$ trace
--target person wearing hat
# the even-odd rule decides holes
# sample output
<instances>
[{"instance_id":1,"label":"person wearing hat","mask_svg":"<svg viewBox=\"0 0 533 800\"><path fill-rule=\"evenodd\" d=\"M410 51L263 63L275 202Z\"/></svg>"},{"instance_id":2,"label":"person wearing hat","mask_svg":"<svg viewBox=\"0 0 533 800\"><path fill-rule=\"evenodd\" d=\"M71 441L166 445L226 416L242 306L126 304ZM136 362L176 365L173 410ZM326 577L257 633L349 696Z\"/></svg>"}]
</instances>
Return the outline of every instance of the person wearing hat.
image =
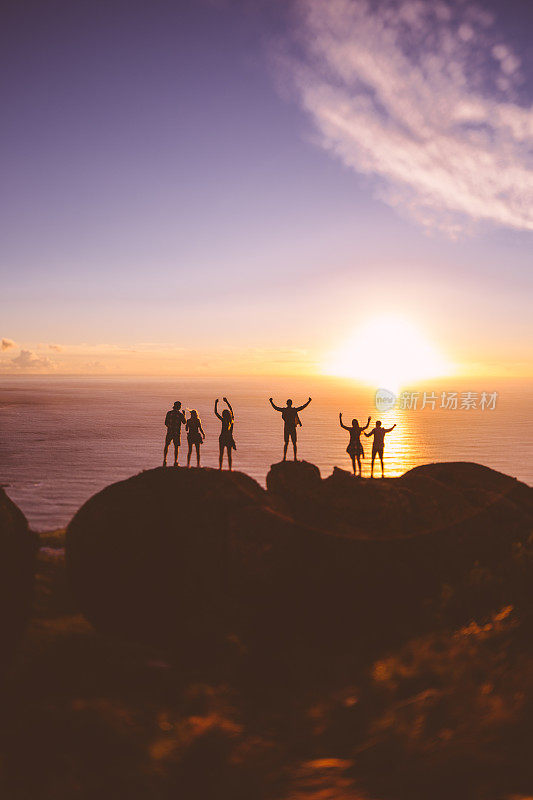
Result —
<instances>
[{"instance_id":1,"label":"person wearing hat","mask_svg":"<svg viewBox=\"0 0 533 800\"><path fill-rule=\"evenodd\" d=\"M178 465L178 456L181 434L181 425L186 423L186 419L185 415L181 410L181 402L177 401L173 403L173 408L166 413L165 424L167 431L165 441L163 466L167 466L167 456L169 447L172 441L174 445L174 466Z\"/></svg>"}]
</instances>

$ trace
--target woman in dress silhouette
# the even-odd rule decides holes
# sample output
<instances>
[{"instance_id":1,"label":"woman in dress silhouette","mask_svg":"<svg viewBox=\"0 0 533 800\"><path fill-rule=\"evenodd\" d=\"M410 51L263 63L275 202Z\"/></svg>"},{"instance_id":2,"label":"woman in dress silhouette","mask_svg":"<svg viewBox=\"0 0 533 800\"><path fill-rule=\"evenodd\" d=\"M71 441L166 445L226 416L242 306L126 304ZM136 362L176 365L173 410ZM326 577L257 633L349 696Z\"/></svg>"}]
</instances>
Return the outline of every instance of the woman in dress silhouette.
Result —
<instances>
[{"instance_id":1,"label":"woman in dress silhouette","mask_svg":"<svg viewBox=\"0 0 533 800\"><path fill-rule=\"evenodd\" d=\"M200 446L203 442L205 436L200 419L196 410L190 410L190 416L186 423L186 427L188 444L187 467L190 468L190 462L193 445L196 447L197 467L200 467Z\"/></svg>"},{"instance_id":2,"label":"woman in dress silhouette","mask_svg":"<svg viewBox=\"0 0 533 800\"><path fill-rule=\"evenodd\" d=\"M234 422L234 414L230 403L225 396L223 400L229 408L223 410L221 415L218 411L218 397L215 401L214 412L222 423L221 432L219 438L219 469L222 469L224 450L227 451L228 466L230 471L232 470L232 450L236 448L233 434Z\"/></svg>"},{"instance_id":3,"label":"woman in dress silhouette","mask_svg":"<svg viewBox=\"0 0 533 800\"><path fill-rule=\"evenodd\" d=\"M350 456L352 463L354 478L356 475L355 461L357 460L360 478L362 476L361 461L361 457L364 458L364 452L363 447L360 441L360 434L368 428L371 420L370 416L368 417L367 424L363 427L360 426L357 419L353 418L351 427L343 424L342 419L342 411L339 414L339 419L341 427L350 432L350 439L346 451Z\"/></svg>"}]
</instances>

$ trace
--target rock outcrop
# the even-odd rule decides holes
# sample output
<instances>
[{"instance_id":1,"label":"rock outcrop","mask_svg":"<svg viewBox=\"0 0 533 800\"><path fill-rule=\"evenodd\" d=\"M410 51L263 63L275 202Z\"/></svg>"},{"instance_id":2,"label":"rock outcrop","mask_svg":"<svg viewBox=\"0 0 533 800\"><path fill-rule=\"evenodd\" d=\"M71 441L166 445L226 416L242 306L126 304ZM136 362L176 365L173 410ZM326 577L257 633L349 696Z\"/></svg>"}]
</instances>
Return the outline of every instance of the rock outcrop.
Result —
<instances>
[{"instance_id":1,"label":"rock outcrop","mask_svg":"<svg viewBox=\"0 0 533 800\"><path fill-rule=\"evenodd\" d=\"M305 461L283 461L272 465L267 475L266 481L268 492L282 501L293 512L303 509L311 498L321 489L322 481L320 471L315 465Z\"/></svg>"},{"instance_id":2,"label":"rock outcrop","mask_svg":"<svg viewBox=\"0 0 533 800\"><path fill-rule=\"evenodd\" d=\"M86 615L96 625L103 629L158 643L182 645L183 652L206 650L206 657L222 645L225 636L231 629L232 599L233 519L235 514L263 508L265 493L257 483L243 474L202 470L170 469L159 468L110 486L89 500L77 513L66 530L67 563L74 590Z\"/></svg>"},{"instance_id":3,"label":"rock outcrop","mask_svg":"<svg viewBox=\"0 0 533 800\"><path fill-rule=\"evenodd\" d=\"M533 522L532 490L519 482L475 464L441 464L418 468L395 480L360 481L339 470L323 481L313 464L289 463L274 465L267 479L268 492L244 474L208 470L156 469L111 486L90 499L77 513L67 529L67 561L73 586L83 611L96 626L114 633L171 647L181 658L194 664L223 658L227 651L258 654L263 660L273 653L289 660L312 661L328 652L353 652L363 646L369 652L436 625L459 624L491 612L506 602L525 603L531 596L530 534Z\"/></svg>"},{"instance_id":4,"label":"rock outcrop","mask_svg":"<svg viewBox=\"0 0 533 800\"><path fill-rule=\"evenodd\" d=\"M1 549L0 568L0 635L1 639L0 654L0 669L6 666L15 644L28 618L31 607L36 545L36 537L29 531L27 520L21 511L0 487L0 545Z\"/></svg>"},{"instance_id":5,"label":"rock outcrop","mask_svg":"<svg viewBox=\"0 0 533 800\"><path fill-rule=\"evenodd\" d=\"M415 468L398 478L388 479L362 480L337 467L327 479L318 480L318 468L304 462L273 465L267 477L267 488L282 499L297 521L315 528L345 536L364 539L407 537L456 527L463 524L469 530L499 529L515 521L522 528L533 515L533 490L515 479L480 465L466 462L431 464Z\"/></svg>"}]
</instances>

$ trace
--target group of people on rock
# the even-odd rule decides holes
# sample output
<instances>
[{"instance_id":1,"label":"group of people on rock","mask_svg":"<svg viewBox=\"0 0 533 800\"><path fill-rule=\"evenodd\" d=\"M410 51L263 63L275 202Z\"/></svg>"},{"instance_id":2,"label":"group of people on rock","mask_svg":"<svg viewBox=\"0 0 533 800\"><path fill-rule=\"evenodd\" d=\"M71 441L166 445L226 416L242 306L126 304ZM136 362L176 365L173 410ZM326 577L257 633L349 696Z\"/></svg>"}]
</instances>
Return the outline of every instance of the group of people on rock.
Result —
<instances>
[{"instance_id":1,"label":"group of people on rock","mask_svg":"<svg viewBox=\"0 0 533 800\"><path fill-rule=\"evenodd\" d=\"M197 410L189 410L189 418L182 409L182 402L176 401L166 415L165 424L167 431L165 439L163 466L167 466L167 458L170 445L174 444L174 467L178 464L179 449L181 441L181 426L185 426L188 446L187 465L189 468L193 449L195 447L197 467L200 467L200 447L206 437ZM373 437L371 468L371 477L373 477L375 457L380 456L382 478L384 473L383 459L385 434L395 429L395 424L388 428L384 428L381 421L377 420L374 427L370 432L366 432L370 425L370 415L365 426L361 426L356 418L352 419L352 426L344 425L341 411L339 417L340 426L349 432L350 438L346 451L351 459L354 476L362 476L361 458L364 458L364 451L360 438L363 432L366 437ZM299 415L312 401L311 397L302 405L294 407L292 399L287 399L285 407L277 406L271 397L269 401L273 409L281 413L284 424L284 441L283 462L287 459L288 442L292 442L294 460L297 461L297 427L302 425ZM214 400L214 413L221 422L221 429L219 437L219 469L222 469L224 455L226 451L229 471L232 469L232 452L236 447L234 436L234 416L232 406L225 396L223 400L227 407L220 414L218 409L219 399Z\"/></svg>"},{"instance_id":2,"label":"group of people on rock","mask_svg":"<svg viewBox=\"0 0 533 800\"><path fill-rule=\"evenodd\" d=\"M193 447L196 451L197 466L200 467L200 447L205 437L200 417L195 409L190 410L188 419L182 409L181 401L176 401L171 410L167 412L165 420L167 431L165 439L163 466L167 466L167 457L170 444L174 444L174 467L178 464L179 449L181 441L181 428L183 424L186 430L188 446L187 461L187 467L190 467L190 463ZM233 437L234 417L230 402L224 396L223 400L227 406L220 415L218 408L219 399L215 399L214 410L215 414L221 422L222 427L219 437L219 469L222 469L224 451L227 451L228 467L232 470L232 450L237 448Z\"/></svg>"}]
</instances>

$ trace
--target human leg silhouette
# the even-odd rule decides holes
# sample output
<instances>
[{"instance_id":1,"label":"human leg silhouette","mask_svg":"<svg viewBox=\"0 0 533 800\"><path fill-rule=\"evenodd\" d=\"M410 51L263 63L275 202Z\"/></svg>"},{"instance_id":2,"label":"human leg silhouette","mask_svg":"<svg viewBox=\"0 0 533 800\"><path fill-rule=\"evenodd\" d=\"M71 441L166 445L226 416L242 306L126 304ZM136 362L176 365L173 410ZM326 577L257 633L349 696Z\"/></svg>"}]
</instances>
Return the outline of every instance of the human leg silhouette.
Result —
<instances>
[{"instance_id":1,"label":"human leg silhouette","mask_svg":"<svg viewBox=\"0 0 533 800\"><path fill-rule=\"evenodd\" d=\"M174 466L177 466L178 464L179 446L180 445L175 442L174 443Z\"/></svg>"},{"instance_id":2,"label":"human leg silhouette","mask_svg":"<svg viewBox=\"0 0 533 800\"><path fill-rule=\"evenodd\" d=\"M197 467L200 467L200 444L197 442L195 443L196 453Z\"/></svg>"},{"instance_id":3,"label":"human leg silhouette","mask_svg":"<svg viewBox=\"0 0 533 800\"><path fill-rule=\"evenodd\" d=\"M188 445L187 464L187 468L191 467L190 466L190 462L191 458L192 450L193 445L192 442L189 442Z\"/></svg>"},{"instance_id":4,"label":"human leg silhouette","mask_svg":"<svg viewBox=\"0 0 533 800\"><path fill-rule=\"evenodd\" d=\"M163 466L167 466L167 458L169 446L170 446L171 438L167 431L167 434L165 438L164 451Z\"/></svg>"},{"instance_id":5,"label":"human leg silhouette","mask_svg":"<svg viewBox=\"0 0 533 800\"><path fill-rule=\"evenodd\" d=\"M290 430L285 431L285 436L284 457L283 459L285 462L287 453L289 441L292 441L294 460L295 462L297 459L297 441L296 430L288 429Z\"/></svg>"}]
</instances>

